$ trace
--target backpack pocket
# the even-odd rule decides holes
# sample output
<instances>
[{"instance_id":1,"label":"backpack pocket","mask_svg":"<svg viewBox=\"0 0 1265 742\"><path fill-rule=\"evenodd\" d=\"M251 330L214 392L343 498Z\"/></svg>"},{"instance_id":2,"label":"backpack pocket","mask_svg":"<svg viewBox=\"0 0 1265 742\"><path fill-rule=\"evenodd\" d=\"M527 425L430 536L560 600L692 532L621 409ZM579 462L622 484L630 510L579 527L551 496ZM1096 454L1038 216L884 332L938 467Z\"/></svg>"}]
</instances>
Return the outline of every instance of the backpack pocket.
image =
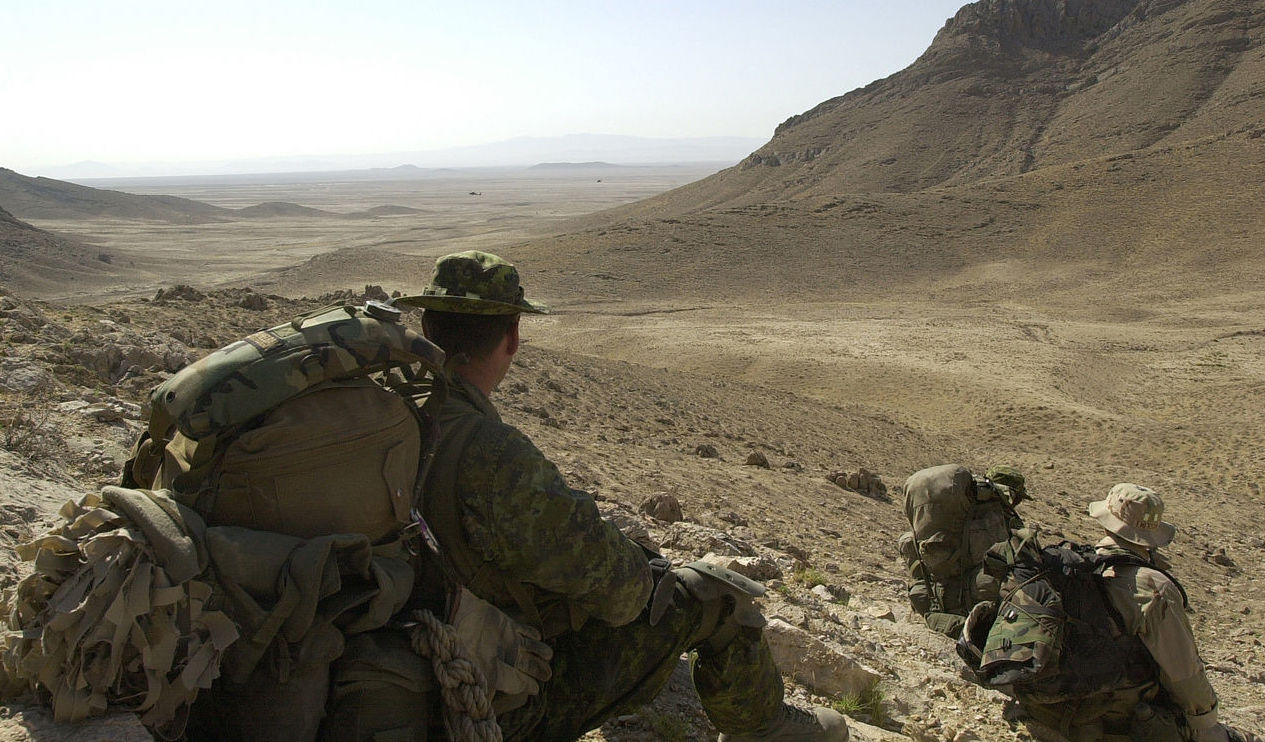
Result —
<instances>
[{"instance_id":1,"label":"backpack pocket","mask_svg":"<svg viewBox=\"0 0 1265 742\"><path fill-rule=\"evenodd\" d=\"M1060 594L1044 579L1034 579L1023 584L1009 593L1000 605L984 646L980 671L986 684L999 685L1028 682L1057 671L1059 658L1062 648L1067 617Z\"/></svg>"},{"instance_id":2,"label":"backpack pocket","mask_svg":"<svg viewBox=\"0 0 1265 742\"><path fill-rule=\"evenodd\" d=\"M939 579L954 577L961 574L963 566L960 559L959 543L947 533L943 531L937 531L928 538L918 542L918 550L922 557L923 565L932 576Z\"/></svg>"},{"instance_id":3,"label":"backpack pocket","mask_svg":"<svg viewBox=\"0 0 1265 742\"><path fill-rule=\"evenodd\" d=\"M270 412L259 426L243 433L228 446L221 461L208 523L212 525L235 525L305 538L335 533L363 533L375 542L393 534L408 518L418 469L421 439L416 417L401 397L369 382L361 385L326 387L288 402Z\"/></svg>"}]
</instances>

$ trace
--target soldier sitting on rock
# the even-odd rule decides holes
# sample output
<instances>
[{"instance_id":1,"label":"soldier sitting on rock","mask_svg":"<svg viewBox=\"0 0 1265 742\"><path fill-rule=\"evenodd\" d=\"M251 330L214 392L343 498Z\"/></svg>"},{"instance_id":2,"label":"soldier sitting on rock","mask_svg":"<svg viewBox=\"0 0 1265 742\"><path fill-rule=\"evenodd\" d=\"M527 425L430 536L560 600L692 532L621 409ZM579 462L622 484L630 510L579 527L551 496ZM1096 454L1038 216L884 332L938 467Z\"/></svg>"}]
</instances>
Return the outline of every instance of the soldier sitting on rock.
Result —
<instances>
[{"instance_id":1,"label":"soldier sitting on rock","mask_svg":"<svg viewBox=\"0 0 1265 742\"><path fill-rule=\"evenodd\" d=\"M1258 737L1218 722L1218 698L1207 678L1187 616L1186 594L1167 570L1168 562L1157 551L1172 541L1176 528L1163 520L1164 503L1160 495L1150 488L1123 482L1112 487L1105 500L1090 503L1088 513L1104 527L1105 535L1095 546L1098 555L1133 558L1104 570L1107 596L1117 616L1105 618L1118 624L1113 630L1125 658L1118 664L1132 670L1121 674L1132 680L1104 692L1047 703L1039 688L1034 697L1022 692L1016 696L1023 709L1040 724L1059 731L1072 742L1260 742Z\"/></svg>"},{"instance_id":2,"label":"soldier sitting on rock","mask_svg":"<svg viewBox=\"0 0 1265 742\"><path fill-rule=\"evenodd\" d=\"M684 651L696 650L692 676L705 712L727 742L766 740L842 742L850 736L844 717L830 709L803 710L783 703L783 682L763 635L764 619L751 601L763 587L731 572L699 563L673 570L601 518L591 495L569 487L555 465L514 427L502 421L490 397L509 371L520 343L519 315L543 310L525 299L516 268L496 256L474 251L440 257L431 284L422 295L400 299L396 304L423 307L423 332L448 354L452 371L450 395L439 413L441 436L424 490L422 515L435 537L438 563L450 577L505 616L523 637L517 653L498 647L504 671L487 678L504 740L570 740L650 701L664 685ZM323 729L328 740L423 739L438 723L441 694L426 663L408 650L405 637L380 635L352 644L334 669L331 709Z\"/></svg>"}]
</instances>

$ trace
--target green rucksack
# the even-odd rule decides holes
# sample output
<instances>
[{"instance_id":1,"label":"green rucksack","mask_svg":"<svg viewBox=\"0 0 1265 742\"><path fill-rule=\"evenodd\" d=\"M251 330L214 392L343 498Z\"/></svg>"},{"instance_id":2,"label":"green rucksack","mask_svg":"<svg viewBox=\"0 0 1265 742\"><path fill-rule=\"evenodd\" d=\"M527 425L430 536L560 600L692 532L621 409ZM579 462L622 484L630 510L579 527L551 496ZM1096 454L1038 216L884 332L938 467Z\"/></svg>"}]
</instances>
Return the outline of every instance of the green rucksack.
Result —
<instances>
[{"instance_id":1,"label":"green rucksack","mask_svg":"<svg viewBox=\"0 0 1265 742\"><path fill-rule=\"evenodd\" d=\"M1008 539L1012 530L1023 526L1014 510L1011 491L954 463L919 470L907 479L904 489L904 512L912 529L900 535L898 546L911 580L908 594L912 608L925 619L931 628L947 635L956 636L966 615L977 602L997 598L997 580L981 569L985 554L994 543Z\"/></svg>"},{"instance_id":2,"label":"green rucksack","mask_svg":"<svg viewBox=\"0 0 1265 742\"><path fill-rule=\"evenodd\" d=\"M123 474L123 486L164 487L208 518L210 525L222 522L301 536L334 531L366 532L375 540L410 522L410 511L434 437L433 415L420 414L419 402L433 409L443 400L443 351L401 323L399 309L371 301L364 307L338 306L305 314L288 323L256 333L203 357L158 386L150 396L150 422ZM359 494L355 500L341 496L352 490ZM357 528L347 528L348 519L358 520Z\"/></svg>"},{"instance_id":3,"label":"green rucksack","mask_svg":"<svg viewBox=\"0 0 1265 742\"><path fill-rule=\"evenodd\" d=\"M1008 689L1029 702L1053 703L1141 685L1156 677L1154 662L1140 638L1126 633L1123 618L1110 601L1103 572L1112 567L1131 565L1160 569L1143 558L1127 553L1099 554L1094 547L1067 542L1041 549L1029 533L1000 545L990 554L986 568L1004 579L999 602L982 602L972 610L956 646L959 654L982 685Z\"/></svg>"},{"instance_id":4,"label":"green rucksack","mask_svg":"<svg viewBox=\"0 0 1265 742\"><path fill-rule=\"evenodd\" d=\"M315 311L216 350L165 381L151 393L149 425L124 468L122 485L67 511L68 525L28 550L38 567L17 610L11 610L5 665L11 684L32 687L49 698L60 718L81 718L111 705L147 711L146 724L168 736L182 729L191 705L201 737L314 738L325 703L329 663L342 653L343 637L381 628L411 599L417 539L426 531L415 508L436 436L432 409L443 400L443 351L401 323L398 309L372 301L364 307L337 306ZM88 555L94 542L124 544L148 564L144 586L138 586L137 621L89 620L84 631L67 638L65 612L106 616L113 601L103 586L139 580L129 563L92 564ZM172 625L167 612L179 618L162 653L139 660L129 647L143 642L129 626ZM118 505L137 502L168 516L159 530L137 527L136 513ZM159 708L148 700L138 706L134 689L153 695L187 675ZM107 672L81 669L76 663L91 657L111 657ZM187 621L192 598L217 631ZM92 688L90 696L57 691L67 683ZM169 535L183 545L184 552L165 547ZM85 594L79 584L97 585Z\"/></svg>"}]
</instances>

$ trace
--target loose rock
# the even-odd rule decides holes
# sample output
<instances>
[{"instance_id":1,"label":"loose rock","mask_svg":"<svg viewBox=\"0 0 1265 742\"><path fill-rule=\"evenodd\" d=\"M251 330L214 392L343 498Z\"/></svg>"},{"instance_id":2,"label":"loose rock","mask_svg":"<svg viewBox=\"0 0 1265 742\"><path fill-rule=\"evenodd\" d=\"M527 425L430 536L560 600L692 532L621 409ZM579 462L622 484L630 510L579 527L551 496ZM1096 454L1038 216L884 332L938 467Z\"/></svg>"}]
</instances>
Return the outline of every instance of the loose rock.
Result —
<instances>
[{"instance_id":1,"label":"loose rock","mask_svg":"<svg viewBox=\"0 0 1265 742\"><path fill-rule=\"evenodd\" d=\"M750 466L755 466L766 469L770 469L770 464L766 456L762 452L756 451L752 451L748 456L744 464Z\"/></svg>"},{"instance_id":2,"label":"loose rock","mask_svg":"<svg viewBox=\"0 0 1265 742\"><path fill-rule=\"evenodd\" d=\"M674 496L668 493L657 493L646 499L641 505L640 510L653 518L670 523L674 523L683 520L683 511L679 500Z\"/></svg>"}]
</instances>

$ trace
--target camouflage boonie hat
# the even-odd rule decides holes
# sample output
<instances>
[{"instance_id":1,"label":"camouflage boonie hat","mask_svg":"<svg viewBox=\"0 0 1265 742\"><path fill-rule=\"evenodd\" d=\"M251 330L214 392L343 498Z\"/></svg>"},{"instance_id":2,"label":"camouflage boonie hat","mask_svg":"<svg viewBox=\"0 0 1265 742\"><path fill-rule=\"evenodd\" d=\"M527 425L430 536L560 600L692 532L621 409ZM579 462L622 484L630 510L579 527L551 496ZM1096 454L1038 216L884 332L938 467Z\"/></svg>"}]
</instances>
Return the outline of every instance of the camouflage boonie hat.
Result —
<instances>
[{"instance_id":1,"label":"camouflage boonie hat","mask_svg":"<svg viewBox=\"0 0 1265 742\"><path fill-rule=\"evenodd\" d=\"M547 314L547 307L526 301L517 269L511 264L497 256L479 251L468 251L442 256L437 260L430 285L419 295L400 297L394 304L454 313L488 315L500 315L524 313Z\"/></svg>"},{"instance_id":2,"label":"camouflage boonie hat","mask_svg":"<svg viewBox=\"0 0 1265 742\"><path fill-rule=\"evenodd\" d=\"M994 465L988 469L985 476L992 482L1005 486L1011 491L1013 503L1027 498L1025 478L1019 470L1007 465Z\"/></svg>"},{"instance_id":3,"label":"camouflage boonie hat","mask_svg":"<svg viewBox=\"0 0 1265 742\"><path fill-rule=\"evenodd\" d=\"M1130 483L1119 483L1111 488L1106 500L1091 502L1088 507L1089 514L1101 523L1106 530L1134 544L1149 548L1157 548L1169 544L1175 534L1175 526L1162 520L1164 503L1159 494L1149 488Z\"/></svg>"}]
</instances>

